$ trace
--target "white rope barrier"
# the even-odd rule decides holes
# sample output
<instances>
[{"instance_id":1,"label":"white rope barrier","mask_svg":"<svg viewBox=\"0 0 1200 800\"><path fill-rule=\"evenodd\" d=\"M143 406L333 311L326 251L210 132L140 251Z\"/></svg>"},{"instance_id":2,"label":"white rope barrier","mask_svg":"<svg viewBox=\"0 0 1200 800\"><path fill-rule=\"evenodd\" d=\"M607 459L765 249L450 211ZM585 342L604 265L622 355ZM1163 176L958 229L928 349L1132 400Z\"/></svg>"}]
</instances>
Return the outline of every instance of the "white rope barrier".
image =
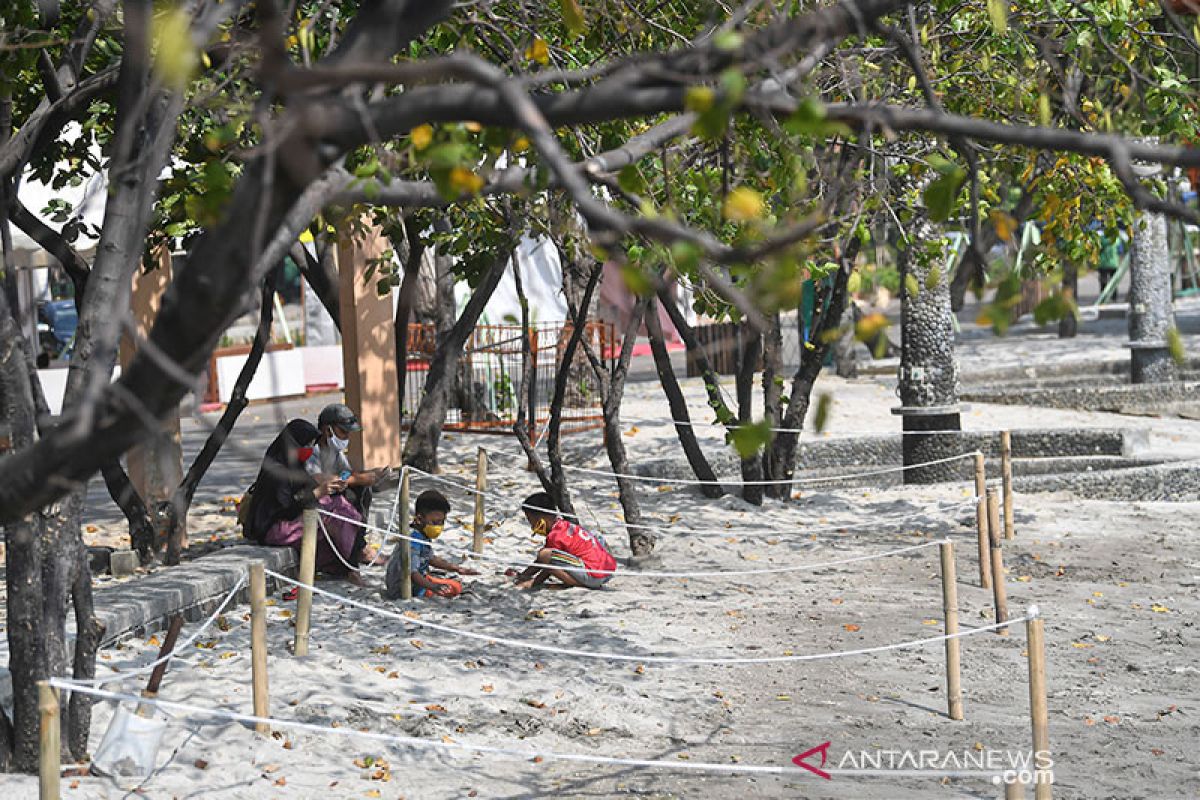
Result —
<instances>
[{"instance_id":1,"label":"white rope barrier","mask_svg":"<svg viewBox=\"0 0 1200 800\"><path fill-rule=\"evenodd\" d=\"M875 526L882 522L894 522L941 513L975 505L978 500L972 499L932 509L892 516L878 517L872 520L859 523L833 524L822 527L803 528L794 524L785 524L763 530L741 532L731 528L686 528L667 526L658 526L646 523L630 523L614 518L614 523L627 529L636 528L663 532L746 537L764 537L777 536L781 532L806 534L819 532L862 529ZM454 487L468 494L476 494L511 503L512 497L495 492L477 489L471 485L410 467L410 471L414 476ZM533 506L521 506L537 511L542 511L580 522L582 517L561 511ZM762 528L776 521L764 520L760 517L754 521L755 527Z\"/></svg>"},{"instance_id":2,"label":"white rope barrier","mask_svg":"<svg viewBox=\"0 0 1200 800\"><path fill-rule=\"evenodd\" d=\"M773 433L806 434L831 437L834 432L821 431L811 428L800 428L747 426L740 424L726 425L719 422L680 421L669 418L658 419L621 416L622 423L649 425L669 425L677 427L708 428L729 431L750 427L767 430ZM928 435L961 435L998 434L1011 428L983 428L966 430L958 429L944 429L921 431L867 430L836 430L837 436L905 436Z\"/></svg>"},{"instance_id":3,"label":"white rope barrier","mask_svg":"<svg viewBox=\"0 0 1200 800\"><path fill-rule=\"evenodd\" d=\"M789 766L778 766L636 759L505 747L441 740L431 740L394 734L379 733L347 727L327 727L296 720L240 713L218 708L208 708L197 705L111 692L60 678L52 678L49 683L58 688L117 702L134 702L193 717L222 719L249 725L265 724L273 728L284 728L317 734L356 738L407 747L448 751L471 752L530 761L539 759L603 765L709 772L770 774L809 774L806 770Z\"/></svg>"},{"instance_id":4,"label":"white rope barrier","mask_svg":"<svg viewBox=\"0 0 1200 800\"><path fill-rule=\"evenodd\" d=\"M863 562L897 555L939 545L950 539L938 539L880 553L846 558L827 562L769 568L741 570L682 572L641 570L616 572L598 571L601 575L611 575L619 577L656 578L715 578L810 571L852 563ZM573 567L537 562L513 562L501 556L496 556L485 553L476 553L466 548L444 545L444 550L497 563L504 566L520 569L531 567L550 567L574 574L594 574L585 568ZM396 533L387 533L387 539L424 543L416 538ZM331 512L318 510L320 514L350 521ZM382 529L363 523L364 527L377 531Z\"/></svg>"},{"instance_id":5,"label":"white rope barrier","mask_svg":"<svg viewBox=\"0 0 1200 800\"><path fill-rule=\"evenodd\" d=\"M747 486L796 485L807 485L841 481L862 477L873 476L938 465L975 457L979 452L973 451L956 455L913 464L890 467L832 476L819 476L804 478L776 479L747 481L719 478L712 481L693 479L672 478L620 473L579 466L563 465L563 469L606 477L653 483L694 486L717 485ZM524 456L487 448L482 448L490 454L511 461L525 458Z\"/></svg>"},{"instance_id":6,"label":"white rope barrier","mask_svg":"<svg viewBox=\"0 0 1200 800\"><path fill-rule=\"evenodd\" d=\"M129 677L151 671L160 664L167 662L176 657L179 651L185 650L199 638L216 620L220 616L246 583L246 575L241 575L216 609L200 626L193 634L181 643L177 644L173 651L146 664L110 676L88 679L86 683L96 686L123 680ZM115 671L118 668L105 663L105 666Z\"/></svg>"},{"instance_id":7,"label":"white rope barrier","mask_svg":"<svg viewBox=\"0 0 1200 800\"><path fill-rule=\"evenodd\" d=\"M993 631L1025 621L1025 616L952 634L851 650L809 654L753 657L708 658L647 654L634 654L564 648L521 639L494 636L405 616L400 613L361 602L299 581L271 570L265 570L266 574L301 588L305 588L334 601L380 616L404 623L461 637L553 654L593 659L648 663L703 665L738 665L814 661L914 648Z\"/></svg>"},{"instance_id":8,"label":"white rope barrier","mask_svg":"<svg viewBox=\"0 0 1200 800\"><path fill-rule=\"evenodd\" d=\"M383 542L379 547L374 558L368 563L357 567L350 564L341 554L328 531L321 516L329 516L338 520L353 524L366 530L377 531L383 531L385 540L390 537L388 531L361 521L337 515L322 509L318 505L318 521L322 532L330 548L341 563L348 569L357 573L361 573L367 568L374 567L382 555L383 549Z\"/></svg>"}]
</instances>

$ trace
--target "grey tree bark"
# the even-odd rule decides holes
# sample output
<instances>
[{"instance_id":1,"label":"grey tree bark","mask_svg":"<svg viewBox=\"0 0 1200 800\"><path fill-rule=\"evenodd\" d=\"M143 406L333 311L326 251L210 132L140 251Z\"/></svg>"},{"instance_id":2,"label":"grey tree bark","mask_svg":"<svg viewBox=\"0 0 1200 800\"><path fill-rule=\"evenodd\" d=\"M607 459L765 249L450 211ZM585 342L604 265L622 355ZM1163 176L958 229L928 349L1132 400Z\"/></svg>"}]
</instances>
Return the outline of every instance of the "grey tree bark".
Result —
<instances>
[{"instance_id":1,"label":"grey tree bark","mask_svg":"<svg viewBox=\"0 0 1200 800\"><path fill-rule=\"evenodd\" d=\"M897 411L903 418L903 461L905 465L925 463L961 453L960 437L954 434L921 433L925 431L957 431L961 429L958 401L958 372L954 349L954 337L949 284L945 276L931 275L937 267L935 259L914 259L911 249L900 249L901 273L902 348L898 391L902 405ZM904 483L928 483L953 479L963 474L962 463L949 462L940 464L910 468L904 471ZM907 276L912 276L918 289L916 293L909 292Z\"/></svg>"},{"instance_id":2,"label":"grey tree bark","mask_svg":"<svg viewBox=\"0 0 1200 800\"><path fill-rule=\"evenodd\" d=\"M1131 354L1131 379L1134 384L1176 381L1178 372L1168 346L1169 333L1174 326L1169 249L1166 218L1161 214L1142 212L1134 226L1130 268L1129 314L1128 319Z\"/></svg>"}]
</instances>

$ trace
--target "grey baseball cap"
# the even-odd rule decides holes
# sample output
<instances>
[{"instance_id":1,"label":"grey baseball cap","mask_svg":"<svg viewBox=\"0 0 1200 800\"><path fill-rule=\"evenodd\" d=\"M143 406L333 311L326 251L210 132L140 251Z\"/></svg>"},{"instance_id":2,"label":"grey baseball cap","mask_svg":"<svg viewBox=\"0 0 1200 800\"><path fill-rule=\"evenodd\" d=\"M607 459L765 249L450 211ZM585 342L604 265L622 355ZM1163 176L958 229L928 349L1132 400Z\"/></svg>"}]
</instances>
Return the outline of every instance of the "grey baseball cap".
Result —
<instances>
[{"instance_id":1,"label":"grey baseball cap","mask_svg":"<svg viewBox=\"0 0 1200 800\"><path fill-rule=\"evenodd\" d=\"M362 426L355 414L349 407L343 404L338 403L326 406L320 413L318 419L318 427L321 428L327 425L336 425L351 431L357 431L362 430Z\"/></svg>"}]
</instances>

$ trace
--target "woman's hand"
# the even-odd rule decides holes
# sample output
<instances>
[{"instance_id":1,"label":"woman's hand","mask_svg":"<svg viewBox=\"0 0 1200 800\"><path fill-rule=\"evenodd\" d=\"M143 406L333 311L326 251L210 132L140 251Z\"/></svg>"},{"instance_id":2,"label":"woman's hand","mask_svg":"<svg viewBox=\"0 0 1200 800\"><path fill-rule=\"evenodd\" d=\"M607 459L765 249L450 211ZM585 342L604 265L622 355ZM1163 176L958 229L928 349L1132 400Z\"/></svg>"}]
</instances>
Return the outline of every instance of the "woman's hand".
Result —
<instances>
[{"instance_id":1,"label":"woman's hand","mask_svg":"<svg viewBox=\"0 0 1200 800\"><path fill-rule=\"evenodd\" d=\"M344 491L346 487L346 482L335 476L322 476L318 481L313 495L318 499Z\"/></svg>"}]
</instances>

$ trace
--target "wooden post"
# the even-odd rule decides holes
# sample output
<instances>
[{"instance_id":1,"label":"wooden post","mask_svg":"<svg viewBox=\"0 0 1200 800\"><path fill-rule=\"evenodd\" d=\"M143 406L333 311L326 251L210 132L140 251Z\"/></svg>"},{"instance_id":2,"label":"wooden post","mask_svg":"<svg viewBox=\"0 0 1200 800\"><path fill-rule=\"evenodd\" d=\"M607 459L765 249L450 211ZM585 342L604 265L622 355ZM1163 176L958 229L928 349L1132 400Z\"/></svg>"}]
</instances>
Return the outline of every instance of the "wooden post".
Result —
<instances>
[{"instance_id":1,"label":"wooden post","mask_svg":"<svg viewBox=\"0 0 1200 800\"><path fill-rule=\"evenodd\" d=\"M475 484L473 533L472 552L477 553L482 553L484 544L485 511L485 498L484 493L487 488L487 453L481 446L477 451L477 461L476 480Z\"/></svg>"},{"instance_id":2,"label":"wooden post","mask_svg":"<svg viewBox=\"0 0 1200 800\"><path fill-rule=\"evenodd\" d=\"M1049 772L1036 768L1040 754L1049 755L1048 712L1046 689L1045 665L1044 621L1039 615L1039 610L1035 606L1030 608L1026 622L1030 705L1033 744L1035 792L1035 800L1050 800L1052 795Z\"/></svg>"},{"instance_id":3,"label":"wooden post","mask_svg":"<svg viewBox=\"0 0 1200 800\"><path fill-rule=\"evenodd\" d=\"M987 589L991 588L990 551L987 532L986 501L986 471L984 454L980 452L975 454L975 495L977 500L976 511L976 516L979 556L979 566L980 584L982 588Z\"/></svg>"},{"instance_id":4,"label":"wooden post","mask_svg":"<svg viewBox=\"0 0 1200 800\"><path fill-rule=\"evenodd\" d=\"M412 598L411 572L411 543L405 539L400 541L399 555L401 562L400 594L401 600L408 600ZM401 477L400 490L400 503L402 519L411 519L410 498L410 472L405 468ZM411 536L411 525L404 523L403 528L405 536Z\"/></svg>"},{"instance_id":5,"label":"wooden post","mask_svg":"<svg viewBox=\"0 0 1200 800\"><path fill-rule=\"evenodd\" d=\"M60 716L59 692L46 681L38 681L38 690L40 723L39 738L39 800L60 800L61 755Z\"/></svg>"},{"instance_id":6,"label":"wooden post","mask_svg":"<svg viewBox=\"0 0 1200 800\"><path fill-rule=\"evenodd\" d=\"M304 509L303 514L303 526L298 579L302 584L313 585L315 578L315 559L319 522L317 509ZM309 636L311 625L312 590L303 586L298 588L293 651L294 656L307 656L309 647Z\"/></svg>"},{"instance_id":7,"label":"wooden post","mask_svg":"<svg viewBox=\"0 0 1200 800\"><path fill-rule=\"evenodd\" d=\"M1018 780L1014 780L1005 784L1005 800L1025 800L1024 785Z\"/></svg>"},{"instance_id":8,"label":"wooden post","mask_svg":"<svg viewBox=\"0 0 1200 800\"><path fill-rule=\"evenodd\" d=\"M988 489L987 494L987 500L992 580L996 618L996 623L1005 622L1008 618L1005 579L1002 561L1001 540L999 517L998 498L994 489ZM1008 627L997 629L999 635L1008 636Z\"/></svg>"},{"instance_id":9,"label":"wooden post","mask_svg":"<svg viewBox=\"0 0 1200 800\"><path fill-rule=\"evenodd\" d=\"M266 584L263 562L256 562L250 565L251 642L252 648L252 675L253 711L255 716L264 717L269 716L268 694L266 623ZM257 732L265 734L271 732L267 723L259 722L255 726Z\"/></svg>"},{"instance_id":10,"label":"wooden post","mask_svg":"<svg viewBox=\"0 0 1200 800\"><path fill-rule=\"evenodd\" d=\"M1011 436L1010 431L1001 431L1001 459L1003 502L1004 537L1010 540L1014 537L1013 518L1013 496L1012 491Z\"/></svg>"},{"instance_id":11,"label":"wooden post","mask_svg":"<svg viewBox=\"0 0 1200 800\"><path fill-rule=\"evenodd\" d=\"M958 633L958 619L956 573L953 543L948 541L940 544L943 603L945 619L945 635L951 637ZM960 664L960 643L959 638L946 638L945 643L947 681L948 714L952 720L963 720L963 715Z\"/></svg>"}]
</instances>

